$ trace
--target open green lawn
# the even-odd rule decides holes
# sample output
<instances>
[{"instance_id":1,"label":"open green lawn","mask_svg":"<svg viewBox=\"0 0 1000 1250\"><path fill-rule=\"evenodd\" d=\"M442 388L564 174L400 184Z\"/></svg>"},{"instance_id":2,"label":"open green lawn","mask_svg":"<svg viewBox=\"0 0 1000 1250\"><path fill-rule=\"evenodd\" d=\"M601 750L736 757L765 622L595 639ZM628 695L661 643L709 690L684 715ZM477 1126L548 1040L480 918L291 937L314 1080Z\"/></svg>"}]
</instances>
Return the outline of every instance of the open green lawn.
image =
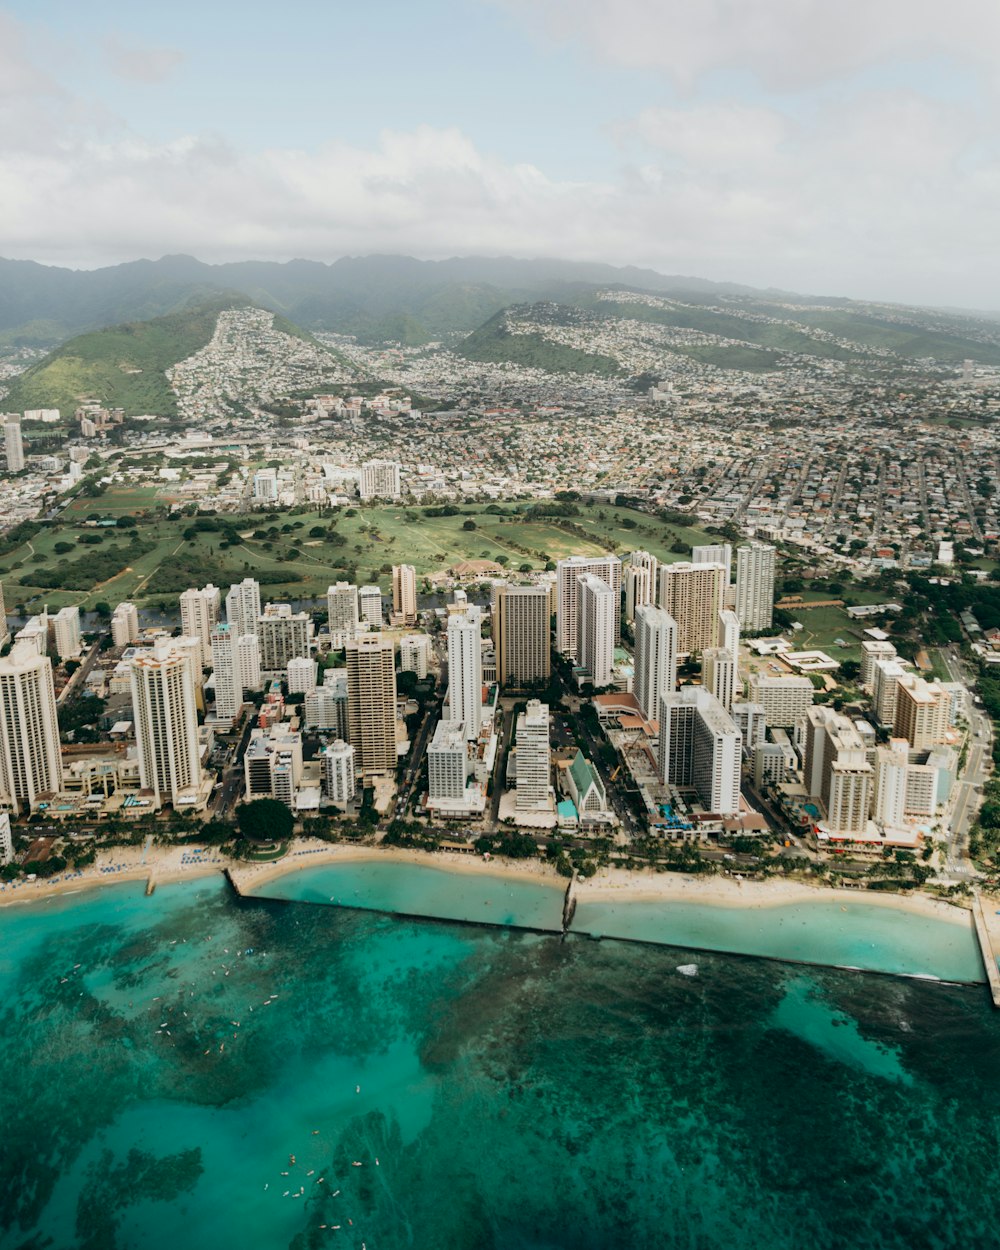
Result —
<instances>
[{"instance_id":1,"label":"open green lawn","mask_svg":"<svg viewBox=\"0 0 1000 1250\"><path fill-rule=\"evenodd\" d=\"M135 514L146 509L151 509L160 504L171 502L174 497L167 493L162 495L157 487L151 485L126 488L117 488L97 498L87 495L79 495L71 501L66 510L66 516L75 519L83 519L92 514L103 518L114 516Z\"/></svg>"},{"instance_id":2,"label":"open green lawn","mask_svg":"<svg viewBox=\"0 0 1000 1250\"><path fill-rule=\"evenodd\" d=\"M438 573L462 559L495 559L513 572L525 563L535 569L569 555L644 548L666 561L686 558L690 544L711 541L702 531L671 526L651 516L607 505L580 506L580 515L568 520L591 536L586 539L567 531L558 518L523 521L486 512L483 505L464 505L459 516L427 516L424 510L395 507L359 508L349 512L226 516L218 519L236 528L243 541L235 547L222 548L223 535L212 530L184 538L195 522L192 517L141 517L135 530L94 529L81 523L91 513L105 518L141 513L161 502L153 487L139 487L78 499L59 519L16 550L0 558L0 574L11 609L21 602L32 612L47 603L52 610L74 602L87 609L102 600L112 605L127 598L143 604L174 603L181 588L211 580L222 587L249 574L262 577L264 597L274 600L322 597L331 581L377 582L387 591L392 564L412 563L420 574ZM93 561L100 573L79 589L47 589L32 583L33 571L77 565L82 560ZM80 543L81 536L101 534L101 544ZM133 534L151 549L143 552L131 546ZM70 551L56 552L56 544L71 544ZM684 543L685 551L672 553L670 546ZM321 527L322 537L311 536L313 527ZM476 529L462 528L471 519Z\"/></svg>"}]
</instances>

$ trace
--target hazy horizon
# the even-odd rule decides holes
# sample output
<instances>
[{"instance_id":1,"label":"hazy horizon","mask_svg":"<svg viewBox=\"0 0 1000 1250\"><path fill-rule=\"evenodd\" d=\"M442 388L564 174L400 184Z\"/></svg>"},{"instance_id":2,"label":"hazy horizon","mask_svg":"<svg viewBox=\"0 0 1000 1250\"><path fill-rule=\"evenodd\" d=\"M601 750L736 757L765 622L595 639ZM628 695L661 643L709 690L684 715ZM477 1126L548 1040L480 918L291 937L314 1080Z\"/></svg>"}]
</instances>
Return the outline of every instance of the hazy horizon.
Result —
<instances>
[{"instance_id":1,"label":"hazy horizon","mask_svg":"<svg viewBox=\"0 0 1000 1250\"><path fill-rule=\"evenodd\" d=\"M260 3L171 6L170 19L112 0L84 7L54 0L41 12L26 0L6 0L0 14L0 255L83 270L182 252L205 261L314 259L387 254L427 259L496 256L601 262L758 287L879 301L982 310L997 308L994 216L1000 171L994 123L1000 101L1000 10L985 0L957 0L945 20L929 0L845 1L834 9L815 0L759 0L745 7L709 0L693 9L677 0L432 0L419 7L388 0L370 12L291 0L278 11Z\"/></svg>"}]
</instances>

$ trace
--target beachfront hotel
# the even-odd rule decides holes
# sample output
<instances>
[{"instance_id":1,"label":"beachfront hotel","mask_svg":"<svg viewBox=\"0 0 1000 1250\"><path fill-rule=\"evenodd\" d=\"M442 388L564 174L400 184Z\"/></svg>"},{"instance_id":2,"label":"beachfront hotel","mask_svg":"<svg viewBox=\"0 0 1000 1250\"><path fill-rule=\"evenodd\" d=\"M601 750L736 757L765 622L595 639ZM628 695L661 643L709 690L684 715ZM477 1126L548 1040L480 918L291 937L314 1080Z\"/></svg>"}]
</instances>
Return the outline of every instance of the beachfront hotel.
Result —
<instances>
[{"instance_id":1,"label":"beachfront hotel","mask_svg":"<svg viewBox=\"0 0 1000 1250\"><path fill-rule=\"evenodd\" d=\"M736 815L739 811L742 752L742 737L733 720L716 697L703 687L683 686L680 690L664 696L660 700L659 723L659 770L662 783L683 788L693 788L707 811L720 816Z\"/></svg>"},{"instance_id":2,"label":"beachfront hotel","mask_svg":"<svg viewBox=\"0 0 1000 1250\"><path fill-rule=\"evenodd\" d=\"M15 643L9 655L0 659L0 804L17 813L34 806L40 797L61 790L63 778L51 659L40 654L30 642Z\"/></svg>"},{"instance_id":3,"label":"beachfront hotel","mask_svg":"<svg viewBox=\"0 0 1000 1250\"><path fill-rule=\"evenodd\" d=\"M130 678L134 723L142 789L151 791L158 805L168 802L175 806L188 806L198 801L202 785L202 776L195 690L188 657L166 640L158 644L148 653L139 654L131 661Z\"/></svg>"}]
</instances>

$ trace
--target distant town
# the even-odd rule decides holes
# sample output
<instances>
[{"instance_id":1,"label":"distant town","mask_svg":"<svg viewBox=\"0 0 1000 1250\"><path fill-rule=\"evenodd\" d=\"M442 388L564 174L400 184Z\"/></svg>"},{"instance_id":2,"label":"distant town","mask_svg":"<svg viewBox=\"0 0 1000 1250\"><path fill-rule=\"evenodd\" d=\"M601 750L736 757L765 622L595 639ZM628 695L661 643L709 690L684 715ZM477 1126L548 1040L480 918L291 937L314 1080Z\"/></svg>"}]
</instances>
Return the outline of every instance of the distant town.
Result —
<instances>
[{"instance_id":1,"label":"distant town","mask_svg":"<svg viewBox=\"0 0 1000 1250\"><path fill-rule=\"evenodd\" d=\"M871 361L867 381L830 358L769 374L718 368L681 356L653 377L677 331L654 326L637 342L634 321L547 327L554 344L626 360L649 383L460 358L445 346L365 348L345 335L298 339L273 328L271 314L250 307L221 313L211 343L167 373L178 402L174 420L83 402L71 413L41 408L3 415L7 473L0 483L0 862L7 881L73 872L106 845L161 839L225 844L246 858L282 856L296 835L550 858L568 876L606 863L752 875L788 872L885 889L926 884L958 893L995 867L994 720L1000 709L997 475L1000 373L986 366ZM8 356L9 377L31 360Z\"/></svg>"}]
</instances>

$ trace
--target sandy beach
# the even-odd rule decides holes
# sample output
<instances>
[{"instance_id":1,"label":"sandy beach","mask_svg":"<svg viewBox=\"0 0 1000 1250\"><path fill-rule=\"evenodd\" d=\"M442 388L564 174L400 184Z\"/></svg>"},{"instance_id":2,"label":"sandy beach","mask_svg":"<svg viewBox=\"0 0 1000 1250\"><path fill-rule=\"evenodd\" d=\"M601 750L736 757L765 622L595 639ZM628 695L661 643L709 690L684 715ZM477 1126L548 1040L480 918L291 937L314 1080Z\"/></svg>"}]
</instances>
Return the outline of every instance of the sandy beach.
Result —
<instances>
[{"instance_id":1,"label":"sandy beach","mask_svg":"<svg viewBox=\"0 0 1000 1250\"><path fill-rule=\"evenodd\" d=\"M415 849L388 847L355 846L304 841L281 861L249 865L240 863L231 868L230 875L241 893L259 893L268 882L295 872L332 863L373 862L405 863L459 873L483 875L530 881L553 886L565 891L569 881L559 876L551 865L535 860L523 861L492 858L486 862L481 856L451 851L442 851L431 854Z\"/></svg>"},{"instance_id":2,"label":"sandy beach","mask_svg":"<svg viewBox=\"0 0 1000 1250\"><path fill-rule=\"evenodd\" d=\"M568 883L550 864L536 860L507 860L449 851L430 853L414 849L333 844L315 840L302 840L280 861L251 864L227 859L217 848L166 847L120 848L100 852L94 865L50 879L0 885L0 907L33 902L125 881L171 884L224 872L227 868L241 894L263 894L268 883L289 874L328 864L359 862L407 863L462 874L476 874L537 883L564 890ZM701 877L684 874L602 868L594 878L576 881L573 889L578 902L678 902L739 909L769 908L822 899L848 907L853 900L968 925L968 905L948 903L917 892L907 895L839 889L780 879L757 882L726 876ZM983 895L984 912L995 946L1000 947L1000 900Z\"/></svg>"},{"instance_id":3,"label":"sandy beach","mask_svg":"<svg viewBox=\"0 0 1000 1250\"><path fill-rule=\"evenodd\" d=\"M578 882L574 891L579 902L598 902L667 901L743 909L768 908L822 899L848 907L852 900L875 906L884 906L968 925L969 906L947 902L917 892L905 895L871 891L848 890L779 879L752 881L729 876L704 877L678 873L632 872L607 867L590 880Z\"/></svg>"}]
</instances>

